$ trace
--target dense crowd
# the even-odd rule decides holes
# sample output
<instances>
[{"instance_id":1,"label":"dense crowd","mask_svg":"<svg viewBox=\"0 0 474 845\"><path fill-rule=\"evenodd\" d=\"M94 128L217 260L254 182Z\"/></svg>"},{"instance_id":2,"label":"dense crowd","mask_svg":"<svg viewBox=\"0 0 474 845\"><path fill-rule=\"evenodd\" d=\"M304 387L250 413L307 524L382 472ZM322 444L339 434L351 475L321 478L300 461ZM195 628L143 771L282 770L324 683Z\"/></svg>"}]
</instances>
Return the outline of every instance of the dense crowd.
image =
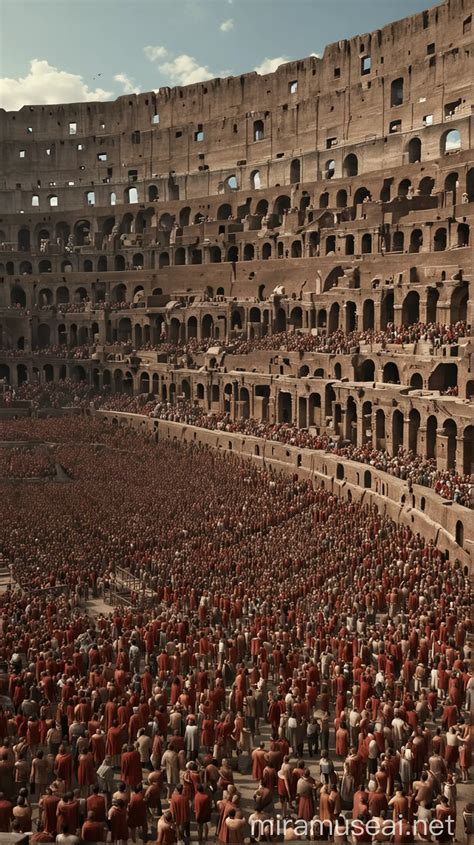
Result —
<instances>
[{"instance_id":1,"label":"dense crowd","mask_svg":"<svg viewBox=\"0 0 474 845\"><path fill-rule=\"evenodd\" d=\"M21 358L28 357L61 358L81 360L90 359L92 354L96 348L85 344L74 346L69 346L65 344L52 344L46 347L36 348L31 350L19 349L10 349L2 350L2 357L17 357Z\"/></svg>"},{"instance_id":2,"label":"dense crowd","mask_svg":"<svg viewBox=\"0 0 474 845\"><path fill-rule=\"evenodd\" d=\"M0 596L0 691L4 696L0 723L0 831L32 831L30 843L55 842L59 845L110 841L118 845L139 840L168 845L181 841L234 843L322 838L342 845L369 842L453 841L458 814L458 781L468 781L471 762L469 711L474 704L474 685L469 673L470 585L458 561L448 559L435 545L367 505L339 499L307 482L197 446L179 446L86 418L5 421L5 439L31 438L58 444L69 453L76 481L60 490L57 485L27 486L19 499L7 485L2 492L0 555L18 586ZM117 597L123 570L136 578L127 607ZM102 595L112 606L93 616L87 600Z\"/></svg>"},{"instance_id":3,"label":"dense crowd","mask_svg":"<svg viewBox=\"0 0 474 845\"><path fill-rule=\"evenodd\" d=\"M32 449L28 447L20 446L22 447L0 448L0 480L3 478L22 479L31 478L51 478L55 476L56 472L55 461L48 449Z\"/></svg>"},{"instance_id":4,"label":"dense crowd","mask_svg":"<svg viewBox=\"0 0 474 845\"><path fill-rule=\"evenodd\" d=\"M471 475L460 473L455 469L439 469L435 458L427 458L400 447L396 455L392 455L385 449L374 448L370 442L360 446L341 442L328 435L315 435L290 423L270 423L252 418L232 420L227 413L207 413L203 408L185 400L180 400L174 404L167 402L157 402L150 394L141 394L133 396L120 393L111 394L106 391L100 393L85 383L67 379L58 383L34 384L26 383L15 389L10 388L0 395L0 407L9 407L15 400L30 400L35 408L51 408L74 407L84 410L92 406L96 409L123 411L148 415L161 419L193 425L211 430L220 430L232 433L240 433L303 448L320 450L366 464L407 481L409 485L418 484L433 489L442 497L469 508L474 508L474 482Z\"/></svg>"},{"instance_id":5,"label":"dense crowd","mask_svg":"<svg viewBox=\"0 0 474 845\"><path fill-rule=\"evenodd\" d=\"M225 413L207 413L200 407L185 401L181 401L174 405L166 402L161 402L155 405L152 412L153 417L197 426L212 430L220 430L254 436L299 447L320 450L366 464L414 484L419 484L433 489L443 497L470 508L474 508L474 481L470 475L458 473L455 469L438 469L435 458L425 458L401 447L394 457L385 449L375 449L370 442L361 447L350 444L340 445L328 435L313 435L308 431L288 423L270 423L252 418L233 420ZM133 412L148 413L151 404L144 396L122 403L122 410L128 410L133 403ZM102 408L120 410L121 400L116 395L100 404Z\"/></svg>"}]
</instances>

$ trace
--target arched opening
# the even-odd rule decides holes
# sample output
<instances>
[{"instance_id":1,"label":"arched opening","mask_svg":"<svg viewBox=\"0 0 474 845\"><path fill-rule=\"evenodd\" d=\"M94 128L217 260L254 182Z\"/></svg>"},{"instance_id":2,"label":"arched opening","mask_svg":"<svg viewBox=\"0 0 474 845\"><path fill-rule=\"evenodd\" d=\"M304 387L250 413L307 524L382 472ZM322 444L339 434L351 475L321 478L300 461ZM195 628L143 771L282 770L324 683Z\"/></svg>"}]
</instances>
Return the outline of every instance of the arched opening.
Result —
<instances>
[{"instance_id":1,"label":"arched opening","mask_svg":"<svg viewBox=\"0 0 474 845\"><path fill-rule=\"evenodd\" d=\"M210 338L214 336L214 324L213 317L208 314L203 317L202 324L202 328L201 333L203 338Z\"/></svg>"},{"instance_id":2,"label":"arched opening","mask_svg":"<svg viewBox=\"0 0 474 845\"><path fill-rule=\"evenodd\" d=\"M339 208L346 208L347 206L347 192L345 189L341 189L337 192L336 199L336 207Z\"/></svg>"},{"instance_id":3,"label":"arched opening","mask_svg":"<svg viewBox=\"0 0 474 845\"><path fill-rule=\"evenodd\" d=\"M354 197L354 206L360 205L367 201L371 199L370 193L366 187L361 187L356 190Z\"/></svg>"},{"instance_id":4,"label":"arched opening","mask_svg":"<svg viewBox=\"0 0 474 845\"><path fill-rule=\"evenodd\" d=\"M98 263L97 268L98 272L107 272L108 263L107 261L107 257L105 256L100 256L98 260Z\"/></svg>"},{"instance_id":5,"label":"arched opening","mask_svg":"<svg viewBox=\"0 0 474 845\"><path fill-rule=\"evenodd\" d=\"M209 255L210 263L221 263L222 257L221 251L220 247L216 246L212 246L209 251Z\"/></svg>"},{"instance_id":6,"label":"arched opening","mask_svg":"<svg viewBox=\"0 0 474 845\"><path fill-rule=\"evenodd\" d=\"M392 417L392 455L396 456L399 450L403 445L403 415L400 410L395 410Z\"/></svg>"},{"instance_id":7,"label":"arched opening","mask_svg":"<svg viewBox=\"0 0 474 845\"><path fill-rule=\"evenodd\" d=\"M397 365L393 362L389 362L384 365L383 372L383 382L386 383L399 384L400 380L399 373Z\"/></svg>"},{"instance_id":8,"label":"arched opening","mask_svg":"<svg viewBox=\"0 0 474 845\"><path fill-rule=\"evenodd\" d=\"M168 339L170 343L176 344L180 342L181 337L182 325L179 319L174 317L170 320L168 334Z\"/></svg>"},{"instance_id":9,"label":"arched opening","mask_svg":"<svg viewBox=\"0 0 474 845\"><path fill-rule=\"evenodd\" d=\"M51 261L46 259L44 259L39 262L38 269L39 273L46 273L51 272L52 268Z\"/></svg>"},{"instance_id":10,"label":"arched opening","mask_svg":"<svg viewBox=\"0 0 474 845\"><path fill-rule=\"evenodd\" d=\"M436 451L437 429L437 420L435 416L432 415L427 418L426 435L426 454L427 458L436 458Z\"/></svg>"},{"instance_id":11,"label":"arched opening","mask_svg":"<svg viewBox=\"0 0 474 845\"><path fill-rule=\"evenodd\" d=\"M119 303L127 301L127 290L125 284L117 284L111 291L110 298L112 303Z\"/></svg>"},{"instance_id":12,"label":"arched opening","mask_svg":"<svg viewBox=\"0 0 474 845\"><path fill-rule=\"evenodd\" d=\"M463 524L459 519L456 523L455 534L456 543L462 548L464 540L464 529Z\"/></svg>"},{"instance_id":13,"label":"arched opening","mask_svg":"<svg viewBox=\"0 0 474 845\"><path fill-rule=\"evenodd\" d=\"M396 231L393 235L392 244L392 252L403 252L404 248L404 233L400 231Z\"/></svg>"},{"instance_id":14,"label":"arched opening","mask_svg":"<svg viewBox=\"0 0 474 845\"><path fill-rule=\"evenodd\" d=\"M463 472L467 475L472 475L474 472L474 426L470 425L464 429L463 440Z\"/></svg>"},{"instance_id":15,"label":"arched opening","mask_svg":"<svg viewBox=\"0 0 474 845\"><path fill-rule=\"evenodd\" d=\"M375 382L375 363L371 360L365 360L357 369L357 376L356 380L362 382Z\"/></svg>"},{"instance_id":16,"label":"arched opening","mask_svg":"<svg viewBox=\"0 0 474 845\"><path fill-rule=\"evenodd\" d=\"M17 381L18 385L20 385L28 382L28 373L26 365L20 363L17 367Z\"/></svg>"},{"instance_id":17,"label":"arched opening","mask_svg":"<svg viewBox=\"0 0 474 845\"><path fill-rule=\"evenodd\" d=\"M354 255L355 249L354 235L346 235L345 240L345 254L348 255Z\"/></svg>"},{"instance_id":18,"label":"arched opening","mask_svg":"<svg viewBox=\"0 0 474 845\"><path fill-rule=\"evenodd\" d=\"M142 372L140 376L139 387L139 392L142 393L149 394L150 390L150 375L146 372Z\"/></svg>"},{"instance_id":19,"label":"arched opening","mask_svg":"<svg viewBox=\"0 0 474 845\"><path fill-rule=\"evenodd\" d=\"M349 397L347 401L346 412L346 439L350 441L353 445L357 445L357 407L355 401L352 397Z\"/></svg>"},{"instance_id":20,"label":"arched opening","mask_svg":"<svg viewBox=\"0 0 474 845\"><path fill-rule=\"evenodd\" d=\"M261 188L261 178L260 171L258 170L254 170L253 172L252 170L250 177L250 181L251 189L253 190L257 190Z\"/></svg>"},{"instance_id":21,"label":"arched opening","mask_svg":"<svg viewBox=\"0 0 474 845\"><path fill-rule=\"evenodd\" d=\"M84 246L90 244L90 222L85 220L79 220L74 224L73 234L74 242L76 246Z\"/></svg>"},{"instance_id":22,"label":"arched opening","mask_svg":"<svg viewBox=\"0 0 474 845\"><path fill-rule=\"evenodd\" d=\"M319 254L319 247L320 239L319 232L315 231L309 232L309 253L311 258Z\"/></svg>"},{"instance_id":23,"label":"arched opening","mask_svg":"<svg viewBox=\"0 0 474 845\"><path fill-rule=\"evenodd\" d=\"M231 330L235 330L242 331L242 318L240 312L237 310L233 310L231 313Z\"/></svg>"},{"instance_id":24,"label":"arched opening","mask_svg":"<svg viewBox=\"0 0 474 845\"><path fill-rule=\"evenodd\" d=\"M391 291L383 295L381 306L381 328L382 330L386 329L388 324L394 322L394 295Z\"/></svg>"},{"instance_id":25,"label":"arched opening","mask_svg":"<svg viewBox=\"0 0 474 845\"><path fill-rule=\"evenodd\" d=\"M372 483L372 478L371 473L369 470L365 470L364 475L364 488L367 489L371 489Z\"/></svg>"},{"instance_id":26,"label":"arched opening","mask_svg":"<svg viewBox=\"0 0 474 845\"><path fill-rule=\"evenodd\" d=\"M361 245L361 254L370 254L372 251L372 236L370 233L366 233L362 236Z\"/></svg>"},{"instance_id":27,"label":"arched opening","mask_svg":"<svg viewBox=\"0 0 474 845\"><path fill-rule=\"evenodd\" d=\"M125 189L124 194L124 200L125 204L134 204L138 203L138 190L134 185Z\"/></svg>"},{"instance_id":28,"label":"arched opening","mask_svg":"<svg viewBox=\"0 0 474 845\"><path fill-rule=\"evenodd\" d=\"M308 422L309 426L314 426L319 427L321 424L321 398L319 394L315 393L311 393L309 397L308 406Z\"/></svg>"},{"instance_id":29,"label":"arched opening","mask_svg":"<svg viewBox=\"0 0 474 845\"><path fill-rule=\"evenodd\" d=\"M441 154L447 154L455 152L461 149L461 137L460 132L456 129L452 129L442 135L441 142Z\"/></svg>"},{"instance_id":30,"label":"arched opening","mask_svg":"<svg viewBox=\"0 0 474 845\"><path fill-rule=\"evenodd\" d=\"M150 202L154 202L158 200L159 196L158 187L155 185L149 185L148 188L148 201Z\"/></svg>"},{"instance_id":31,"label":"arched opening","mask_svg":"<svg viewBox=\"0 0 474 845\"><path fill-rule=\"evenodd\" d=\"M118 323L117 336L117 340L120 342L131 341L132 337L132 327L130 318L121 318Z\"/></svg>"},{"instance_id":32,"label":"arched opening","mask_svg":"<svg viewBox=\"0 0 474 845\"><path fill-rule=\"evenodd\" d=\"M403 95L404 81L402 76L392 81L390 91L390 103L391 107L395 107L401 105L403 102Z\"/></svg>"},{"instance_id":33,"label":"arched opening","mask_svg":"<svg viewBox=\"0 0 474 845\"><path fill-rule=\"evenodd\" d=\"M319 208L324 209L322 208L327 208L329 204L329 193L326 191L320 195L319 202Z\"/></svg>"},{"instance_id":34,"label":"arched opening","mask_svg":"<svg viewBox=\"0 0 474 845\"><path fill-rule=\"evenodd\" d=\"M60 286L56 291L56 303L57 305L69 303L69 289L65 286Z\"/></svg>"},{"instance_id":35,"label":"arched opening","mask_svg":"<svg viewBox=\"0 0 474 845\"><path fill-rule=\"evenodd\" d=\"M363 310L363 331L374 329L375 326L374 321L374 302L371 298L364 301Z\"/></svg>"},{"instance_id":36,"label":"arched opening","mask_svg":"<svg viewBox=\"0 0 474 845\"><path fill-rule=\"evenodd\" d=\"M265 217L268 213L268 201L265 199L260 199L256 206L255 213L258 217L259 216Z\"/></svg>"},{"instance_id":37,"label":"arched opening","mask_svg":"<svg viewBox=\"0 0 474 845\"><path fill-rule=\"evenodd\" d=\"M460 321L467 321L468 289L468 282L463 282L454 289L451 297L450 314L450 318L452 323Z\"/></svg>"},{"instance_id":38,"label":"arched opening","mask_svg":"<svg viewBox=\"0 0 474 845\"><path fill-rule=\"evenodd\" d=\"M271 243L267 242L263 244L261 254L262 260L267 260L271 258L272 250L272 248Z\"/></svg>"},{"instance_id":39,"label":"arched opening","mask_svg":"<svg viewBox=\"0 0 474 845\"><path fill-rule=\"evenodd\" d=\"M124 271L125 269L125 259L123 255L119 254L115 256L114 261L114 269L117 271Z\"/></svg>"},{"instance_id":40,"label":"arched opening","mask_svg":"<svg viewBox=\"0 0 474 845\"><path fill-rule=\"evenodd\" d=\"M45 324L39 324L37 332L37 348L44 349L50 346L50 337L51 337L49 325Z\"/></svg>"},{"instance_id":41,"label":"arched opening","mask_svg":"<svg viewBox=\"0 0 474 845\"><path fill-rule=\"evenodd\" d=\"M282 223L285 216L291 206L290 199L288 196L284 195L277 198L274 204L274 213L277 217L280 225Z\"/></svg>"},{"instance_id":42,"label":"arched opening","mask_svg":"<svg viewBox=\"0 0 474 845\"><path fill-rule=\"evenodd\" d=\"M228 248L227 259L230 262L234 262L234 263L238 261L238 247L236 246L232 246Z\"/></svg>"},{"instance_id":43,"label":"arched opening","mask_svg":"<svg viewBox=\"0 0 474 845\"><path fill-rule=\"evenodd\" d=\"M443 363L438 365L428 379L428 388L431 390L436 390L445 393L457 387L458 371L457 364L451 363Z\"/></svg>"},{"instance_id":44,"label":"arched opening","mask_svg":"<svg viewBox=\"0 0 474 845\"><path fill-rule=\"evenodd\" d=\"M291 257L294 258L301 258L302 256L302 246L301 241L297 240L298 241L293 241L291 247Z\"/></svg>"},{"instance_id":45,"label":"arched opening","mask_svg":"<svg viewBox=\"0 0 474 845\"><path fill-rule=\"evenodd\" d=\"M433 243L434 247L434 251L443 251L446 249L447 239L447 232L445 226L437 229L434 235Z\"/></svg>"},{"instance_id":46,"label":"arched opening","mask_svg":"<svg viewBox=\"0 0 474 845\"><path fill-rule=\"evenodd\" d=\"M38 294L38 303L40 306L42 308L51 306L53 303L53 295L51 290L46 288L42 288Z\"/></svg>"},{"instance_id":47,"label":"arched opening","mask_svg":"<svg viewBox=\"0 0 474 845\"><path fill-rule=\"evenodd\" d=\"M457 228L457 244L458 248L466 247L469 246L470 232L470 228L468 224L464 223L460 223Z\"/></svg>"},{"instance_id":48,"label":"arched opening","mask_svg":"<svg viewBox=\"0 0 474 845\"><path fill-rule=\"evenodd\" d=\"M409 179L405 179L400 182L398 187L397 194L399 198L407 198L411 188L411 182Z\"/></svg>"},{"instance_id":49,"label":"arched opening","mask_svg":"<svg viewBox=\"0 0 474 845\"><path fill-rule=\"evenodd\" d=\"M344 480L344 468L343 464L339 463L336 466L336 479L339 480Z\"/></svg>"},{"instance_id":50,"label":"arched opening","mask_svg":"<svg viewBox=\"0 0 474 845\"><path fill-rule=\"evenodd\" d=\"M358 160L355 154L351 153L345 157L343 164L343 177L352 177L358 175Z\"/></svg>"},{"instance_id":51,"label":"arched opening","mask_svg":"<svg viewBox=\"0 0 474 845\"><path fill-rule=\"evenodd\" d=\"M377 409L375 417L375 429L376 445L375 443L377 449L384 449L386 445L385 420L385 412L381 409Z\"/></svg>"},{"instance_id":52,"label":"arched opening","mask_svg":"<svg viewBox=\"0 0 474 845\"><path fill-rule=\"evenodd\" d=\"M290 393L284 392L280 392L278 395L278 422L283 423L292 423L292 397Z\"/></svg>"},{"instance_id":53,"label":"arched opening","mask_svg":"<svg viewBox=\"0 0 474 845\"><path fill-rule=\"evenodd\" d=\"M186 253L184 247L179 247L175 250L174 257L174 262L175 266L180 266L185 265L186 261Z\"/></svg>"},{"instance_id":54,"label":"arched opening","mask_svg":"<svg viewBox=\"0 0 474 845\"><path fill-rule=\"evenodd\" d=\"M18 232L17 242L18 246L18 251L30 251L30 233L29 229L25 228L21 228Z\"/></svg>"},{"instance_id":55,"label":"arched opening","mask_svg":"<svg viewBox=\"0 0 474 845\"><path fill-rule=\"evenodd\" d=\"M188 339L191 338L197 338L198 332L198 325L196 316L192 316L188 319L187 326L187 335Z\"/></svg>"},{"instance_id":56,"label":"arched opening","mask_svg":"<svg viewBox=\"0 0 474 845\"><path fill-rule=\"evenodd\" d=\"M238 184L237 177L233 174L229 176L228 176L225 181L225 189L228 190L233 191L237 191L238 189Z\"/></svg>"},{"instance_id":57,"label":"arched opening","mask_svg":"<svg viewBox=\"0 0 474 845\"><path fill-rule=\"evenodd\" d=\"M421 161L421 154L422 146L420 138L414 137L409 141L408 146L408 163L417 163Z\"/></svg>"},{"instance_id":58,"label":"arched opening","mask_svg":"<svg viewBox=\"0 0 474 845\"><path fill-rule=\"evenodd\" d=\"M453 420L449 419L444 422L443 428L444 434L447 438L446 463L448 469L455 469L456 449L457 428L456 424Z\"/></svg>"},{"instance_id":59,"label":"arched opening","mask_svg":"<svg viewBox=\"0 0 474 845\"><path fill-rule=\"evenodd\" d=\"M421 390L423 387L423 380L421 374L417 373L414 373L410 378L410 387L415 390Z\"/></svg>"},{"instance_id":60,"label":"arched opening","mask_svg":"<svg viewBox=\"0 0 474 845\"><path fill-rule=\"evenodd\" d=\"M329 333L331 334L337 331L339 327L339 323L340 307L338 302L334 302L331 306L329 314L329 318L328 329Z\"/></svg>"},{"instance_id":61,"label":"arched opening","mask_svg":"<svg viewBox=\"0 0 474 845\"><path fill-rule=\"evenodd\" d=\"M356 305L353 301L348 301L345 306L345 329L346 333L355 331L357 322L357 316Z\"/></svg>"},{"instance_id":62,"label":"arched opening","mask_svg":"<svg viewBox=\"0 0 474 845\"><path fill-rule=\"evenodd\" d=\"M410 291L404 299L402 307L402 324L408 326L413 324L419 322L420 317L419 304L420 300L418 292L414 291Z\"/></svg>"},{"instance_id":63,"label":"arched opening","mask_svg":"<svg viewBox=\"0 0 474 845\"><path fill-rule=\"evenodd\" d=\"M275 317L275 330L277 333L286 332L286 315L284 309L280 307L277 309Z\"/></svg>"},{"instance_id":64,"label":"arched opening","mask_svg":"<svg viewBox=\"0 0 474 845\"><path fill-rule=\"evenodd\" d=\"M468 203L474 201L474 168L472 168L467 172L466 179L466 191Z\"/></svg>"},{"instance_id":65,"label":"arched opening","mask_svg":"<svg viewBox=\"0 0 474 845\"><path fill-rule=\"evenodd\" d=\"M420 426L420 413L415 409L411 409L409 416L408 443L408 447L416 456L418 453L418 434Z\"/></svg>"},{"instance_id":66,"label":"arched opening","mask_svg":"<svg viewBox=\"0 0 474 845\"><path fill-rule=\"evenodd\" d=\"M245 244L244 248L244 252L243 255L244 261L250 261L254 259L254 248L253 244Z\"/></svg>"},{"instance_id":67,"label":"arched opening","mask_svg":"<svg viewBox=\"0 0 474 845\"><path fill-rule=\"evenodd\" d=\"M166 267L168 267L170 263L170 257L168 252L162 252L159 254L159 258L158 265L160 269Z\"/></svg>"},{"instance_id":68,"label":"arched opening","mask_svg":"<svg viewBox=\"0 0 474 845\"><path fill-rule=\"evenodd\" d=\"M31 275L32 273L32 266L31 262L27 261L21 261L19 267L19 271L20 275Z\"/></svg>"},{"instance_id":69,"label":"arched opening","mask_svg":"<svg viewBox=\"0 0 474 845\"><path fill-rule=\"evenodd\" d=\"M93 270L93 264L92 260L88 259L86 259L83 264L83 268L84 272L92 272Z\"/></svg>"},{"instance_id":70,"label":"arched opening","mask_svg":"<svg viewBox=\"0 0 474 845\"><path fill-rule=\"evenodd\" d=\"M431 196L433 188L435 183L433 178L429 177L424 177L419 183L418 189L420 196Z\"/></svg>"},{"instance_id":71,"label":"arched opening","mask_svg":"<svg viewBox=\"0 0 474 845\"><path fill-rule=\"evenodd\" d=\"M326 162L325 169L325 178L327 179L331 179L334 177L335 173L336 165L334 159L331 159Z\"/></svg>"},{"instance_id":72,"label":"arched opening","mask_svg":"<svg viewBox=\"0 0 474 845\"><path fill-rule=\"evenodd\" d=\"M202 264L202 253L201 249L192 249L191 254L191 264L193 265L197 265Z\"/></svg>"},{"instance_id":73,"label":"arched opening","mask_svg":"<svg viewBox=\"0 0 474 845\"><path fill-rule=\"evenodd\" d=\"M226 203L220 205L217 211L217 220L227 220L232 217L232 208L230 204Z\"/></svg>"},{"instance_id":74,"label":"arched opening","mask_svg":"<svg viewBox=\"0 0 474 845\"><path fill-rule=\"evenodd\" d=\"M240 388L239 398L240 404L240 416L244 419L248 419L250 416L250 399L249 392L247 388Z\"/></svg>"},{"instance_id":75,"label":"arched opening","mask_svg":"<svg viewBox=\"0 0 474 845\"><path fill-rule=\"evenodd\" d=\"M86 192L85 196L86 200L86 204L89 206L94 206L95 204L95 192L92 190L90 190Z\"/></svg>"},{"instance_id":76,"label":"arched opening","mask_svg":"<svg viewBox=\"0 0 474 845\"><path fill-rule=\"evenodd\" d=\"M437 316L437 305L439 298L439 291L435 288L429 287L427 295L426 314L427 322L436 322Z\"/></svg>"},{"instance_id":77,"label":"arched opening","mask_svg":"<svg viewBox=\"0 0 474 845\"><path fill-rule=\"evenodd\" d=\"M303 324L303 313L301 307L298 306L292 310L290 317L290 323L294 328L296 330L301 329Z\"/></svg>"},{"instance_id":78,"label":"arched opening","mask_svg":"<svg viewBox=\"0 0 474 845\"><path fill-rule=\"evenodd\" d=\"M295 184L301 182L301 164L300 159L292 159L290 167L290 184Z\"/></svg>"}]
</instances>

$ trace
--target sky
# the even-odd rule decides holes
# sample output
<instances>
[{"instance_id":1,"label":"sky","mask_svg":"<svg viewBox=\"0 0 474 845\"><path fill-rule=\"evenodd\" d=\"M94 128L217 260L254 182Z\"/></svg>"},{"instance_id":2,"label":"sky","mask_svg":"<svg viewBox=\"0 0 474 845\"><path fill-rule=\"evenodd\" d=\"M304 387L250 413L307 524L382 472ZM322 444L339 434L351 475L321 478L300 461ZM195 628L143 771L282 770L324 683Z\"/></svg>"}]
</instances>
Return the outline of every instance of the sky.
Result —
<instances>
[{"instance_id":1,"label":"sky","mask_svg":"<svg viewBox=\"0 0 474 845\"><path fill-rule=\"evenodd\" d=\"M166 86L191 84L218 76L239 75L253 70L267 74L286 61L322 54L326 44L368 32L434 5L430 0L0 0L0 108L15 110L27 105L109 99L125 94L150 91Z\"/></svg>"}]
</instances>

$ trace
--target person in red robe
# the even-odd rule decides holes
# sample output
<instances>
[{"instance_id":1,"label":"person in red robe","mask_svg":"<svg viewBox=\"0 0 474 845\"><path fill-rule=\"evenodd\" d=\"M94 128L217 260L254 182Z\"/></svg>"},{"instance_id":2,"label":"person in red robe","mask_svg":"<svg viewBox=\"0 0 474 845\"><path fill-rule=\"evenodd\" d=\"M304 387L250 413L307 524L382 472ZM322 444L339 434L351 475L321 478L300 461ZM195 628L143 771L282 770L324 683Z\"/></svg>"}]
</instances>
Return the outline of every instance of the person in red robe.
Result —
<instances>
[{"instance_id":1,"label":"person in red robe","mask_svg":"<svg viewBox=\"0 0 474 845\"><path fill-rule=\"evenodd\" d=\"M182 784L178 784L171 797L170 804L170 810L180 839L190 838L190 806L189 802L184 794Z\"/></svg>"},{"instance_id":2,"label":"person in red robe","mask_svg":"<svg viewBox=\"0 0 474 845\"><path fill-rule=\"evenodd\" d=\"M121 777L125 784L133 788L137 787L142 781L142 767L139 752L131 745L127 745L122 753L121 764Z\"/></svg>"}]
</instances>

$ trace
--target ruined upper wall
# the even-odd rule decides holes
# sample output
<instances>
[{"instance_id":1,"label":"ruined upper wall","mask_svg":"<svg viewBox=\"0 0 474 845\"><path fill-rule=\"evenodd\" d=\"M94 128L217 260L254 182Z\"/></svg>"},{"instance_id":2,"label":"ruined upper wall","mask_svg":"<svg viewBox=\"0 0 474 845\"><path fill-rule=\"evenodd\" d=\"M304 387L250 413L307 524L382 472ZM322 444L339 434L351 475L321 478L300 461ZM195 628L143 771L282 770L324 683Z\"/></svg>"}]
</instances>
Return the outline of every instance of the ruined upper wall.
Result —
<instances>
[{"instance_id":1,"label":"ruined upper wall","mask_svg":"<svg viewBox=\"0 0 474 845\"><path fill-rule=\"evenodd\" d=\"M157 92L123 96L114 101L40 106L25 106L18 112L0 111L0 140L28 139L28 134L33 134L35 139L69 138L69 121L77 121L77 137L87 137L101 133L112 134L133 130L145 131L153 125L153 133L157 136L167 128L219 120L228 121L244 112L252 111L258 114L296 106L307 111L307 102L315 98L337 100L346 88L357 87L368 92L370 82L377 92L396 76L405 71L408 85L415 86L420 75L430 81L426 91L427 99L434 93L433 84L439 74L425 72L427 67L436 67L433 56L442 59L444 85L470 85L470 78L460 78L458 64L463 58L463 48L471 39L471 32L464 22L472 13L472 0L448 0L444 4L388 25L380 30L334 43L326 47L322 59L311 57L282 65L274 73L262 76L254 72L237 77L219 78L186 87L162 88ZM367 73L362 73L362 59L370 56L371 66ZM290 85L297 81L297 90L292 94ZM322 106L326 123L332 121ZM159 124L152 124L153 117L159 114ZM377 132L377 127L370 126L371 131Z\"/></svg>"},{"instance_id":2,"label":"ruined upper wall","mask_svg":"<svg viewBox=\"0 0 474 845\"><path fill-rule=\"evenodd\" d=\"M262 188L324 178L331 159L336 160L335 175L342 175L342 157L347 153L357 152L360 174L404 165L404 151L412 133L424 133L423 161L438 159L443 152L443 135L449 128L460 131L462 151L471 148L470 116L472 109L472 0L448 0L442 5L389 25L380 30L327 46L322 59L312 57L282 65L275 73L264 76L253 73L173 89L163 88L156 93L125 96L114 101L46 106L26 106L18 112L0 111L0 205L3 215L31 209L31 193L41 197L33 213L39 213L48 207L50 192L59 194L59 208L70 211L87 206L86 192L92 185L97 192L95 205L109 205L109 193L122 200L124 183L137 182L139 202L144 202L148 183L157 185L157 199L164 200L202 197L223 192L230 174L236 174L239 189L251 189L253 167L258 169ZM291 159L300 158L299 177L290 178ZM394 101L393 91L400 82L402 89L400 102Z\"/></svg>"}]
</instances>

